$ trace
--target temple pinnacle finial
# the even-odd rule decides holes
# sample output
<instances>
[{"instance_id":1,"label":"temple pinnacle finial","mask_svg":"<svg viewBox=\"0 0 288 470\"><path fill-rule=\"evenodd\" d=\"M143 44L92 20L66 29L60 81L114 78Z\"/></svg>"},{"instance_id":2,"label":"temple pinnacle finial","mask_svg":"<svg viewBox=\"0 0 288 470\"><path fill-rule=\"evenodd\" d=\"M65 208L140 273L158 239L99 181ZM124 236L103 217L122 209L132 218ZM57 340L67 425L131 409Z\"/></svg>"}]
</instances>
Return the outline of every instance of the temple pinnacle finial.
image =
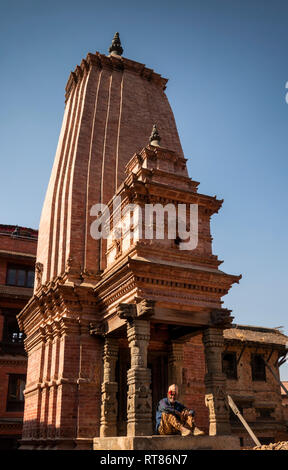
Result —
<instances>
[{"instance_id":1,"label":"temple pinnacle finial","mask_svg":"<svg viewBox=\"0 0 288 470\"><path fill-rule=\"evenodd\" d=\"M149 140L151 145L156 146L160 146L161 137L160 136L157 128L155 123L153 126L153 127L151 135Z\"/></svg>"},{"instance_id":2,"label":"temple pinnacle finial","mask_svg":"<svg viewBox=\"0 0 288 470\"><path fill-rule=\"evenodd\" d=\"M119 34L120 33L116 32L112 41L112 43L109 49L109 53L112 55L117 55L121 56L123 52L123 48L121 47L121 43L120 39Z\"/></svg>"}]
</instances>

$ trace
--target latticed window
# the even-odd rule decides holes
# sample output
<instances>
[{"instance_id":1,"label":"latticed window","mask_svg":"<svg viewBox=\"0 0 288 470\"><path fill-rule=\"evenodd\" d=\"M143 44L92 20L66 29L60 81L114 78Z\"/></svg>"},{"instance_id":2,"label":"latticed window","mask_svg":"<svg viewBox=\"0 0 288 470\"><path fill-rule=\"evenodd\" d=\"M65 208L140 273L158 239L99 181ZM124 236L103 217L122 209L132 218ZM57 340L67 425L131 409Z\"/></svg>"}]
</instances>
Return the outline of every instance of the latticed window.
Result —
<instances>
[{"instance_id":1,"label":"latticed window","mask_svg":"<svg viewBox=\"0 0 288 470\"><path fill-rule=\"evenodd\" d=\"M32 266L18 265L8 265L7 271L6 284L21 287L25 287L32 288L34 285L34 272L33 268L30 267Z\"/></svg>"},{"instance_id":2,"label":"latticed window","mask_svg":"<svg viewBox=\"0 0 288 470\"><path fill-rule=\"evenodd\" d=\"M257 381L265 381L266 379L266 373L265 364L263 358L261 354L253 354L252 353L251 358L252 379L252 380Z\"/></svg>"},{"instance_id":3,"label":"latticed window","mask_svg":"<svg viewBox=\"0 0 288 470\"><path fill-rule=\"evenodd\" d=\"M230 379L237 379L237 363L236 352L230 352L228 353L223 353L222 358L222 369L223 373L225 373L227 378Z\"/></svg>"},{"instance_id":4,"label":"latticed window","mask_svg":"<svg viewBox=\"0 0 288 470\"><path fill-rule=\"evenodd\" d=\"M6 411L24 411L24 396L23 392L25 388L26 376L23 374L9 374L8 392L7 399Z\"/></svg>"},{"instance_id":5,"label":"latticed window","mask_svg":"<svg viewBox=\"0 0 288 470\"><path fill-rule=\"evenodd\" d=\"M274 417L272 415L272 414L275 410L275 409L271 407L272 408L268 408L264 407L266 408L256 408L257 417L255 418L260 419L274 419Z\"/></svg>"}]
</instances>

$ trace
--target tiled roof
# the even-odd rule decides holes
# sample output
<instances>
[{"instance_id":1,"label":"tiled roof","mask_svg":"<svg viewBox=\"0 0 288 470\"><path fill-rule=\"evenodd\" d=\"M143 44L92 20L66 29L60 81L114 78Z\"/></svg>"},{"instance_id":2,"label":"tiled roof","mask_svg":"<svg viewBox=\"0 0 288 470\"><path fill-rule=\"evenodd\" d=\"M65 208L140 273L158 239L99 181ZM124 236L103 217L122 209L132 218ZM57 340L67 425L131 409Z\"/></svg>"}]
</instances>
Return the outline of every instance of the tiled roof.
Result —
<instances>
[{"instance_id":1,"label":"tiled roof","mask_svg":"<svg viewBox=\"0 0 288 470\"><path fill-rule=\"evenodd\" d=\"M288 348L288 337L281 332L277 329L244 325L238 325L234 324L231 328L224 330L224 338L227 340L234 340L244 342L248 342L272 344L282 346Z\"/></svg>"}]
</instances>

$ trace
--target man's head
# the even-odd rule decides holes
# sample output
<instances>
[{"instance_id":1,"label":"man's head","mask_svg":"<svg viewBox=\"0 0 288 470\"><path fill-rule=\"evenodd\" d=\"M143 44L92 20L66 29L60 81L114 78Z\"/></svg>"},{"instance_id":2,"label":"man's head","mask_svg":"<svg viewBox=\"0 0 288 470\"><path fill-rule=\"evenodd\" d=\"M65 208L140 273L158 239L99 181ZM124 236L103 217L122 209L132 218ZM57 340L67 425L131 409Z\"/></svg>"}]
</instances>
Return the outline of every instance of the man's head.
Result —
<instances>
[{"instance_id":1,"label":"man's head","mask_svg":"<svg viewBox=\"0 0 288 470\"><path fill-rule=\"evenodd\" d=\"M178 394L178 386L175 384L173 384L169 386L168 391L168 398L171 403L175 402L177 398Z\"/></svg>"}]
</instances>

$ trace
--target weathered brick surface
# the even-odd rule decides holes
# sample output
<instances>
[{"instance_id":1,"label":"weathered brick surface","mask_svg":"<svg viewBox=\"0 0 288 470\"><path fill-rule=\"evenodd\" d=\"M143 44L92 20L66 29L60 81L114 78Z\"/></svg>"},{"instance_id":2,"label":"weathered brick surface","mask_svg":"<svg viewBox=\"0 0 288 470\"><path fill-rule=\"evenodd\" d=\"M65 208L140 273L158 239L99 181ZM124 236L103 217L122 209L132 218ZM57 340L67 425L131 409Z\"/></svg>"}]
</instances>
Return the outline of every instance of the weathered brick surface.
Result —
<instances>
[{"instance_id":1,"label":"weathered brick surface","mask_svg":"<svg viewBox=\"0 0 288 470\"><path fill-rule=\"evenodd\" d=\"M209 427L209 421L208 410L205 404L205 386L204 384L205 368L204 347L202 341L202 335L200 334L193 337L190 341L185 344L184 351L183 375L184 391L185 391L184 398L186 406L188 406L196 411L197 425L201 429L208 433Z\"/></svg>"}]
</instances>

